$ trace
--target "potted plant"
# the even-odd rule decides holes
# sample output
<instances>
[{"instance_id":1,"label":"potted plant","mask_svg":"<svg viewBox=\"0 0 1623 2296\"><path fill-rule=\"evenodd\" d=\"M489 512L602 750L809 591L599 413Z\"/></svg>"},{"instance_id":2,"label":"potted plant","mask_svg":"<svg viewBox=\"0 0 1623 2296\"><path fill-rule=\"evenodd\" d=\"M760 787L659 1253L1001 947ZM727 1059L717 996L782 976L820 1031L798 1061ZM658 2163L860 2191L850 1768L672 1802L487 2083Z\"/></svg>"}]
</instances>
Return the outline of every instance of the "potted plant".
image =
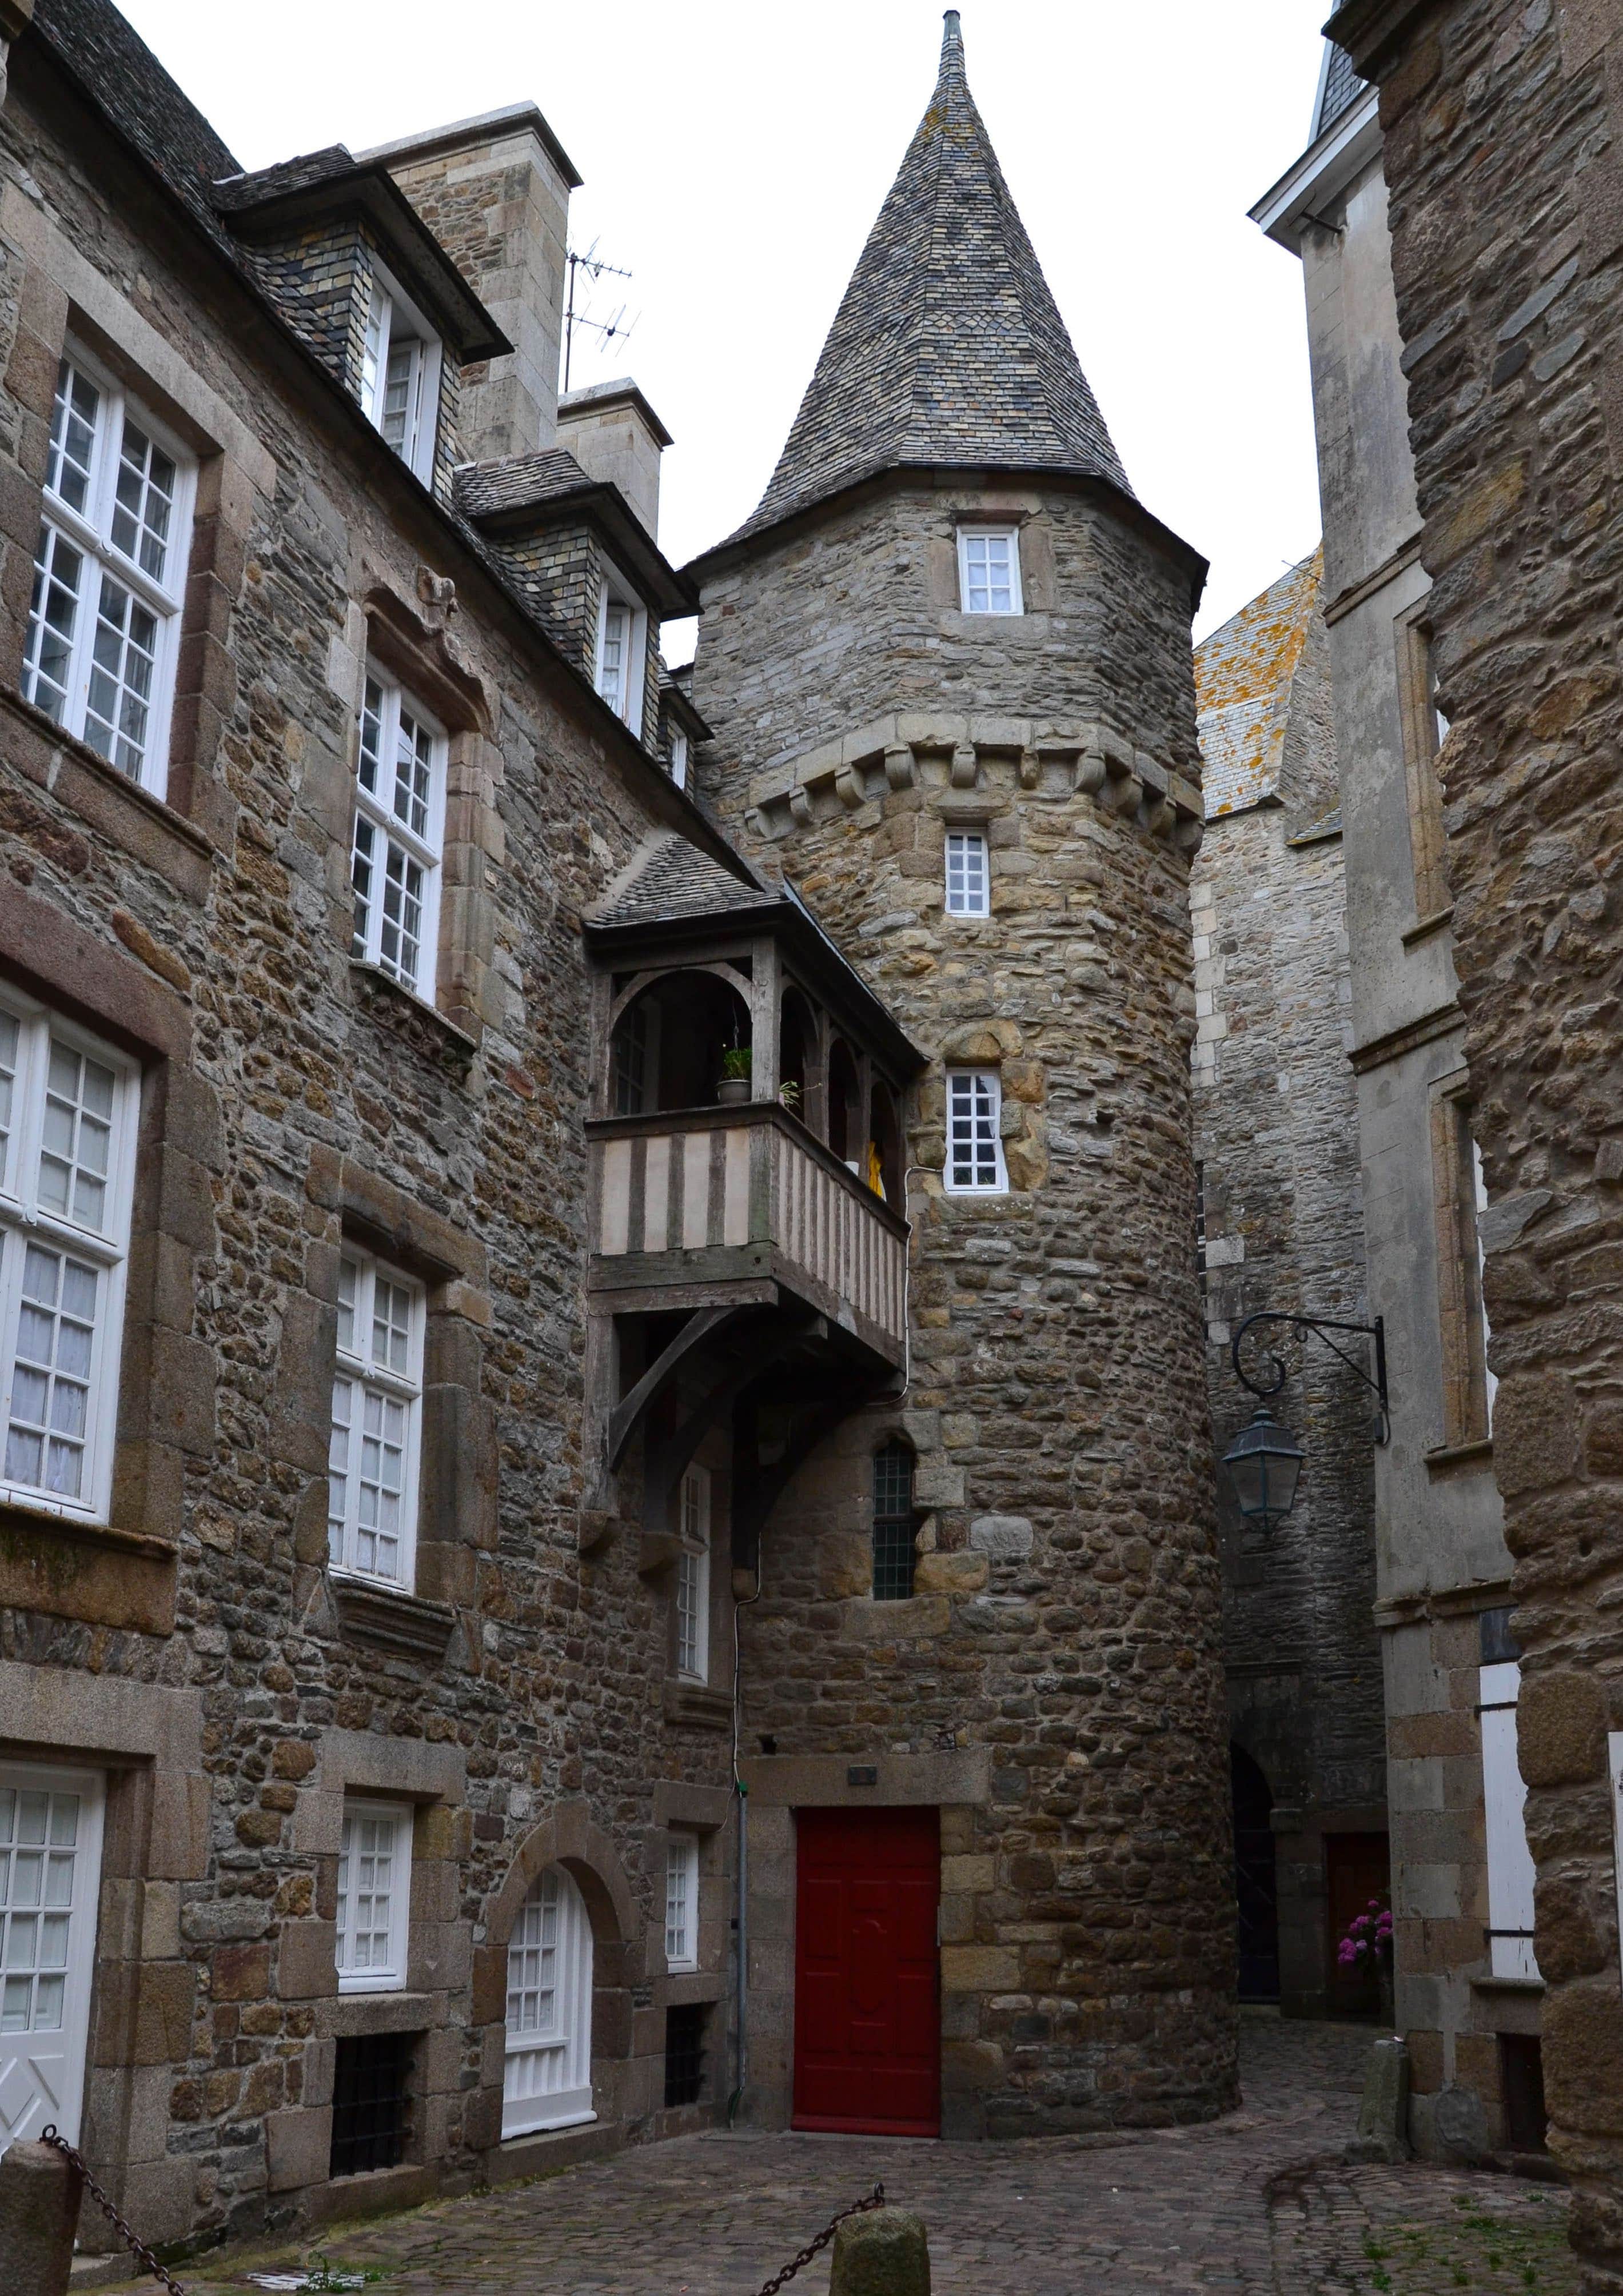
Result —
<instances>
[{"instance_id":1,"label":"potted plant","mask_svg":"<svg viewBox=\"0 0 1623 2296\"><path fill-rule=\"evenodd\" d=\"M1370 1899L1367 1909L1354 1917L1337 1947L1337 1967L1350 1976L1373 1971L1379 1987L1379 2012L1382 2024L1390 2028L1394 2015L1393 1956L1394 1948L1393 1915L1377 1898Z\"/></svg>"},{"instance_id":2,"label":"potted plant","mask_svg":"<svg viewBox=\"0 0 1623 2296\"><path fill-rule=\"evenodd\" d=\"M721 1077L718 1087L718 1101L725 1105L742 1104L750 1101L751 1087L751 1049L747 1046L735 1046L723 1051Z\"/></svg>"}]
</instances>

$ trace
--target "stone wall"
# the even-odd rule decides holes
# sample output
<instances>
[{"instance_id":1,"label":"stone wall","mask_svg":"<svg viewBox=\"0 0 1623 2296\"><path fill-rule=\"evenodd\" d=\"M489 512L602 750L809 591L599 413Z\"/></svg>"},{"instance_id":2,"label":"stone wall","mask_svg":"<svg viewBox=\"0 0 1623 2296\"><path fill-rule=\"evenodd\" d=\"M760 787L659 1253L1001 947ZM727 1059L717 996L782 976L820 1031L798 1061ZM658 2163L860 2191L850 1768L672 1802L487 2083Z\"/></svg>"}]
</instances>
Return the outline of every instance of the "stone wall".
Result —
<instances>
[{"instance_id":1,"label":"stone wall","mask_svg":"<svg viewBox=\"0 0 1623 2296\"><path fill-rule=\"evenodd\" d=\"M77 144L45 52L15 55L0 148L0 683L18 678L56 363L70 331L87 331L200 454L198 509L168 802L144 794L13 696L0 713L1 959L6 973L129 1048L143 1066L137 1205L111 1526L71 1530L25 1506L0 1512L0 1735L31 1756L103 1765L111 1775L84 2144L147 2239L177 2241L392 2201L554 2157L573 2140L538 2139L499 2153L506 1937L524 1887L550 1856L570 1860L597 1935L598 2137L661 2129L664 1830L675 1821L714 1829L726 1812L725 1742L665 1720L668 1588L639 1574L633 1540L577 1551L583 1479L584 1112L593 1062L578 915L676 799L366 427L325 386L220 256L152 202L111 139ZM363 1600L327 1578L324 1518L340 1240L353 1234L389 1251L429 1288L421 1571L415 1593ZM430 703L452 736L437 1004L349 962L348 870L357 710L369 648ZM336 1847L345 1788L386 1792L415 1804L412 1961L404 1993L340 1997L332 1962ZM407 2161L357 2187L325 2185L334 2047L343 2035L391 2025L417 2033ZM725 1942L711 1906L706 1976L683 1983L717 1996Z\"/></svg>"},{"instance_id":2,"label":"stone wall","mask_svg":"<svg viewBox=\"0 0 1623 2296\"><path fill-rule=\"evenodd\" d=\"M717 807L794 882L932 1062L911 1108L912 1363L906 1394L843 1428L802 1470L765 1534L761 1601L743 1614L746 1747L786 1764L884 1756L878 1797L942 1806L944 2128L997 2135L1180 2120L1217 2112L1234 2097L1227 1794L1208 1420L1198 1329L1187 1055L1193 1028L1186 855L1197 764L1188 638L1192 566L1181 546L1095 493L892 483L717 565L707 579L693 697L717 735L700 772ZM751 1969L763 2117L785 2110L791 2045L784 1973L792 1964L792 1859L787 1822L775 1817ZM942 1192L944 1062L1000 1070L1010 1193L977 1198ZM920 1553L911 1600L872 1600L872 1453L893 1431L915 1447ZM963 512L1020 521L1027 611L1016 620L958 611L954 525ZM984 826L991 853L991 917L944 914L943 840L948 824Z\"/></svg>"},{"instance_id":3,"label":"stone wall","mask_svg":"<svg viewBox=\"0 0 1623 2296\"><path fill-rule=\"evenodd\" d=\"M1488 1200L1487 1305L1499 1384L1493 1433L1524 1652L1520 1751L1538 1881L1537 1951L1549 1988L1543 2036L1553 2150L1577 2185L1573 2231L1590 2289L1623 2287L1623 2033L1607 1732L1623 1724L1623 1646L1618 1639L1617 1249L1623 1103L1612 1012L1619 982L1613 886L1623 815L1619 795L1619 474L1623 468L1619 340L1623 234L1618 152L1623 61L1616 9L1582 0L1526 7L1496 0L1414 9L1353 3L1336 21L1357 61L1379 78L1398 296L1443 709L1454 722L1442 755L1458 972Z\"/></svg>"}]
</instances>

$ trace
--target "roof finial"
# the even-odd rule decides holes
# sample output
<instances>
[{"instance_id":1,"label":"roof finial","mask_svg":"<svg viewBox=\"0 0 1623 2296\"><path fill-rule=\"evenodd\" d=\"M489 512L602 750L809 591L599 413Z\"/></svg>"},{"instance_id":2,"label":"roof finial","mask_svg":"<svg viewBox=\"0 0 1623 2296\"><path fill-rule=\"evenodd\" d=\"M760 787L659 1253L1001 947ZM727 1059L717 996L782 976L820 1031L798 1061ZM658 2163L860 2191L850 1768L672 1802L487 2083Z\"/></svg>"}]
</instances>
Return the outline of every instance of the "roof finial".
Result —
<instances>
[{"instance_id":1,"label":"roof finial","mask_svg":"<svg viewBox=\"0 0 1623 2296\"><path fill-rule=\"evenodd\" d=\"M940 62L940 78L945 78L950 76L962 80L964 73L964 61L960 23L960 12L956 9L947 9L944 15L944 34Z\"/></svg>"}]
</instances>

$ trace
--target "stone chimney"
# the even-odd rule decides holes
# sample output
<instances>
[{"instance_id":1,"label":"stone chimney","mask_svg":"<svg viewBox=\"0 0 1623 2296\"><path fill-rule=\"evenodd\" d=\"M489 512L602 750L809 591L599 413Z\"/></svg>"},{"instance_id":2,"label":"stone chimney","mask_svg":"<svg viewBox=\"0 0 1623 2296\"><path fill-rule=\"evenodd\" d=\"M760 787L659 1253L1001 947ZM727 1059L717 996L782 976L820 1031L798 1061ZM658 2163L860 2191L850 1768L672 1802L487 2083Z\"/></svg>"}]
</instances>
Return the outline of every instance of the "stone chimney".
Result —
<instances>
[{"instance_id":1,"label":"stone chimney","mask_svg":"<svg viewBox=\"0 0 1623 2296\"><path fill-rule=\"evenodd\" d=\"M651 537L657 540L661 452L673 440L633 380L621 378L570 391L558 401L556 443L570 451L590 478L616 485Z\"/></svg>"},{"instance_id":2,"label":"stone chimney","mask_svg":"<svg viewBox=\"0 0 1623 2296\"><path fill-rule=\"evenodd\" d=\"M384 165L516 348L514 353L471 366L464 373L458 423L459 446L465 460L481 461L529 452L554 444L570 194L581 180L537 108L527 102L392 142L356 155Z\"/></svg>"}]
</instances>

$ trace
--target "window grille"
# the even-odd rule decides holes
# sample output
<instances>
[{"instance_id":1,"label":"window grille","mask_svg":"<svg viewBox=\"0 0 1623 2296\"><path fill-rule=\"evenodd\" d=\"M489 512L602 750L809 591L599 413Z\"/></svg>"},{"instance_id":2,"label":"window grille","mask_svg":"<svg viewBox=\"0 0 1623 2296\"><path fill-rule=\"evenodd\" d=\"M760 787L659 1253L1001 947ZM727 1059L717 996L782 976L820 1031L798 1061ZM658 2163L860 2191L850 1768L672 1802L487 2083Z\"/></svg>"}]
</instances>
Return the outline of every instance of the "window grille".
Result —
<instances>
[{"instance_id":1,"label":"window grille","mask_svg":"<svg viewBox=\"0 0 1623 2296\"><path fill-rule=\"evenodd\" d=\"M193 483L193 463L119 387L75 351L59 367L22 676L25 697L142 786L161 797L167 786L168 739L187 561Z\"/></svg>"},{"instance_id":2,"label":"window grille","mask_svg":"<svg viewBox=\"0 0 1623 2296\"><path fill-rule=\"evenodd\" d=\"M946 1186L951 1193L1004 1193L1008 1187L1000 1135L1001 1100L1000 1079L996 1070L953 1070L947 1071L947 1147Z\"/></svg>"},{"instance_id":3,"label":"window grille","mask_svg":"<svg viewBox=\"0 0 1623 2296\"><path fill-rule=\"evenodd\" d=\"M375 672L367 673L359 729L357 802L352 857L353 918L352 956L378 966L425 1000L431 1000L434 988L447 753L446 736L411 697Z\"/></svg>"},{"instance_id":4,"label":"window grille","mask_svg":"<svg viewBox=\"0 0 1623 2296\"><path fill-rule=\"evenodd\" d=\"M1012 529L963 529L958 537L962 610L970 614L1020 614L1022 610L1017 532Z\"/></svg>"},{"instance_id":5,"label":"window grille","mask_svg":"<svg viewBox=\"0 0 1623 2296\"><path fill-rule=\"evenodd\" d=\"M668 1843L667 1861L665 1945L668 1967L673 1970L698 1967L698 1841L692 1834L672 1836Z\"/></svg>"},{"instance_id":6,"label":"window grille","mask_svg":"<svg viewBox=\"0 0 1623 2296\"><path fill-rule=\"evenodd\" d=\"M340 1259L337 1369L334 1382L329 1469L329 1554L333 1568L408 1587L414 1583L425 1300L422 1286L351 1246Z\"/></svg>"},{"instance_id":7,"label":"window grille","mask_svg":"<svg viewBox=\"0 0 1623 2296\"><path fill-rule=\"evenodd\" d=\"M915 1558L915 1526L913 1492L914 1456L906 1444L892 1439L874 1455L873 1511L873 1598L880 1601L906 1599L913 1595Z\"/></svg>"},{"instance_id":8,"label":"window grille","mask_svg":"<svg viewBox=\"0 0 1623 2296\"><path fill-rule=\"evenodd\" d=\"M88 1517L104 1515L110 1493L126 1266L128 1249L138 1085L133 1063L45 1009L10 990L0 992L0 1428L4 1432L0 1494Z\"/></svg>"},{"instance_id":9,"label":"window grille","mask_svg":"<svg viewBox=\"0 0 1623 2296\"><path fill-rule=\"evenodd\" d=\"M675 2005L667 2010L665 2055L665 2106L668 2109L697 2103L702 2095L705 2053L704 2041L707 2010L703 2003Z\"/></svg>"},{"instance_id":10,"label":"window grille","mask_svg":"<svg viewBox=\"0 0 1623 2296\"><path fill-rule=\"evenodd\" d=\"M406 1975L412 1812L406 1806L352 1801L346 1804L337 1888L336 1956L340 1992L400 1989Z\"/></svg>"},{"instance_id":11,"label":"window grille","mask_svg":"<svg viewBox=\"0 0 1623 2296\"><path fill-rule=\"evenodd\" d=\"M693 1465L683 1476L680 1498L682 1549L676 1564L676 1672L686 1679L701 1682L708 1680L710 1556L710 1483L708 1470Z\"/></svg>"},{"instance_id":12,"label":"window grille","mask_svg":"<svg viewBox=\"0 0 1623 2296\"><path fill-rule=\"evenodd\" d=\"M948 832L946 840L946 906L949 915L984 916L989 914L989 877L988 840L982 832Z\"/></svg>"},{"instance_id":13,"label":"window grille","mask_svg":"<svg viewBox=\"0 0 1623 2296\"><path fill-rule=\"evenodd\" d=\"M409 2087L414 2037L403 2032L342 2037L336 2042L332 2123L329 2173L334 2178L398 2166L403 2159L409 2130Z\"/></svg>"}]
</instances>

